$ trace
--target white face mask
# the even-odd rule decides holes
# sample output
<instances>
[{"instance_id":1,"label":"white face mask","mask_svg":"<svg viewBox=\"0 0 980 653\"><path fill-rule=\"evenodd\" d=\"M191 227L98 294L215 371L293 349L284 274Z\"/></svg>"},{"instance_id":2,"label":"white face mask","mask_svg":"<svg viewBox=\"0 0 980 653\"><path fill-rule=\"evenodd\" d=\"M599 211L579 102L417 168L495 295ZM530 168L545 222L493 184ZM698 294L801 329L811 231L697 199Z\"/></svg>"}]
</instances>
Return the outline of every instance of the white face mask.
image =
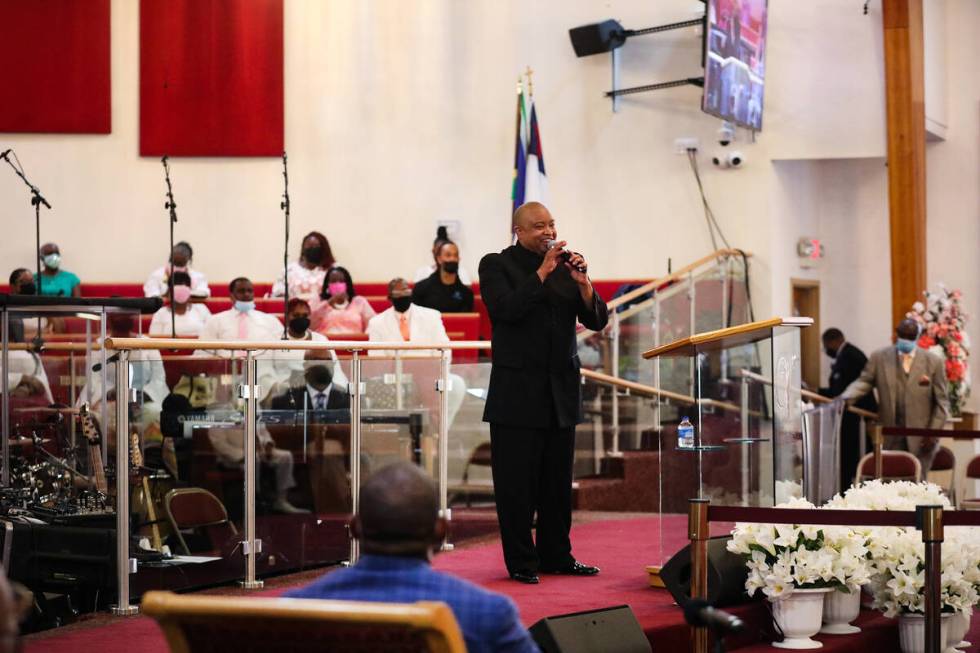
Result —
<instances>
[{"instance_id":1,"label":"white face mask","mask_svg":"<svg viewBox=\"0 0 980 653\"><path fill-rule=\"evenodd\" d=\"M56 253L50 253L52 254L45 255L42 259L46 267L53 269L58 269L61 259L60 254Z\"/></svg>"}]
</instances>

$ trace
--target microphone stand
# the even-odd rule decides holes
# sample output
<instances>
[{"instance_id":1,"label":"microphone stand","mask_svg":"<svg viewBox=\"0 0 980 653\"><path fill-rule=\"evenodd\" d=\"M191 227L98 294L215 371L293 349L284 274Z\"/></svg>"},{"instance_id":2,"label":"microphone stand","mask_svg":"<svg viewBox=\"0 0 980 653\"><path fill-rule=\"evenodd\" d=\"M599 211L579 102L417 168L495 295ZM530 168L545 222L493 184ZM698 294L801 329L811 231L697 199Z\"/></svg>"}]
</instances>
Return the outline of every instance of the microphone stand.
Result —
<instances>
[{"instance_id":1,"label":"microphone stand","mask_svg":"<svg viewBox=\"0 0 980 653\"><path fill-rule=\"evenodd\" d=\"M42 292L41 259L40 254L40 209L42 204L50 210L52 208L48 201L44 198L39 189L28 180L20 167L19 158L16 166L10 161L9 154L13 151L9 148L0 155L28 187L31 193L31 203L35 210L36 261L36 272L37 278L36 295L40 296ZM34 342L36 350L40 351L43 345L41 319L39 315L37 332Z\"/></svg>"},{"instance_id":2,"label":"microphone stand","mask_svg":"<svg viewBox=\"0 0 980 653\"><path fill-rule=\"evenodd\" d=\"M171 314L171 334L172 338L176 339L175 323L176 317L174 299L174 284L172 283L173 269L174 229L174 225L177 221L176 206L172 191L172 186L169 173L168 155L164 155L161 160L165 171L165 177L167 188L167 201L164 208L169 210L169 242L170 248L168 256L168 260L171 268L168 277L168 290Z\"/></svg>"},{"instance_id":3,"label":"microphone stand","mask_svg":"<svg viewBox=\"0 0 980 653\"><path fill-rule=\"evenodd\" d=\"M290 200L288 190L288 180L287 155L284 150L282 155L283 167L284 187L283 200L280 206L284 212L285 222L284 255L283 259L284 271L284 321L283 340L288 339L288 312L289 296L288 273L288 255L290 220Z\"/></svg>"}]
</instances>

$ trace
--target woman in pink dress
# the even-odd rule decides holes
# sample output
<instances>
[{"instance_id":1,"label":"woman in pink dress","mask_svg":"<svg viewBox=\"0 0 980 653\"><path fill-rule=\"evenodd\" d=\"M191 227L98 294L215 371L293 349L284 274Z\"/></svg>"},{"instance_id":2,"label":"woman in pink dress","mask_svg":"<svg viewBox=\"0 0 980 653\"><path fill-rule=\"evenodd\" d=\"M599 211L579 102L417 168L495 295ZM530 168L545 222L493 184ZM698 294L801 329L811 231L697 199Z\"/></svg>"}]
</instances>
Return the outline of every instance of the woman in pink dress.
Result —
<instances>
[{"instance_id":1,"label":"woman in pink dress","mask_svg":"<svg viewBox=\"0 0 980 653\"><path fill-rule=\"evenodd\" d=\"M343 267L335 266L330 269L325 276L321 292L311 315L311 325L314 330L324 334L351 333L365 333L368 321L376 314L365 297L357 295L349 272Z\"/></svg>"}]
</instances>

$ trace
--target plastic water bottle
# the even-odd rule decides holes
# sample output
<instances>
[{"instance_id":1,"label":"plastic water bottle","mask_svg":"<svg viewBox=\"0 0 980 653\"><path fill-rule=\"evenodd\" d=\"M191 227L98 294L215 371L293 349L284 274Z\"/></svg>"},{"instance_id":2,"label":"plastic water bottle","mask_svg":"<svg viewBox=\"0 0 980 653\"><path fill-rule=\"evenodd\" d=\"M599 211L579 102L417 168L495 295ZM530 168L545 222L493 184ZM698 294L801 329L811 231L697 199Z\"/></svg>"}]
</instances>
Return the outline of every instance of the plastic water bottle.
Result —
<instances>
[{"instance_id":1,"label":"plastic water bottle","mask_svg":"<svg viewBox=\"0 0 980 653\"><path fill-rule=\"evenodd\" d=\"M678 427L678 448L694 448L695 446L694 427L687 416L684 416Z\"/></svg>"}]
</instances>

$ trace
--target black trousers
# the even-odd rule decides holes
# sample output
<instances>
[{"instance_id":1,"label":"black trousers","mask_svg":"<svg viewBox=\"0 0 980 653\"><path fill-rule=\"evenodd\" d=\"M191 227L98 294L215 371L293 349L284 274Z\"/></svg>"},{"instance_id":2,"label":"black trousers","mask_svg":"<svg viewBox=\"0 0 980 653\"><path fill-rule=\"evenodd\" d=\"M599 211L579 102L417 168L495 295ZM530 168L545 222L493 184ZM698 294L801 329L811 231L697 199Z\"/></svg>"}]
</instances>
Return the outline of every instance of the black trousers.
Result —
<instances>
[{"instance_id":1,"label":"black trousers","mask_svg":"<svg viewBox=\"0 0 980 653\"><path fill-rule=\"evenodd\" d=\"M860 457L860 416L846 411L843 415L840 429L840 486L841 492L845 492L854 481ZM866 444L866 451L872 450Z\"/></svg>"},{"instance_id":2,"label":"black trousers","mask_svg":"<svg viewBox=\"0 0 980 653\"><path fill-rule=\"evenodd\" d=\"M533 573L538 571L563 569L574 563L569 536L571 524L572 491L571 487L574 452L574 427L537 429L506 426L491 423L491 461L497 512L507 572ZM535 512L537 516L536 542L531 533Z\"/></svg>"}]
</instances>

